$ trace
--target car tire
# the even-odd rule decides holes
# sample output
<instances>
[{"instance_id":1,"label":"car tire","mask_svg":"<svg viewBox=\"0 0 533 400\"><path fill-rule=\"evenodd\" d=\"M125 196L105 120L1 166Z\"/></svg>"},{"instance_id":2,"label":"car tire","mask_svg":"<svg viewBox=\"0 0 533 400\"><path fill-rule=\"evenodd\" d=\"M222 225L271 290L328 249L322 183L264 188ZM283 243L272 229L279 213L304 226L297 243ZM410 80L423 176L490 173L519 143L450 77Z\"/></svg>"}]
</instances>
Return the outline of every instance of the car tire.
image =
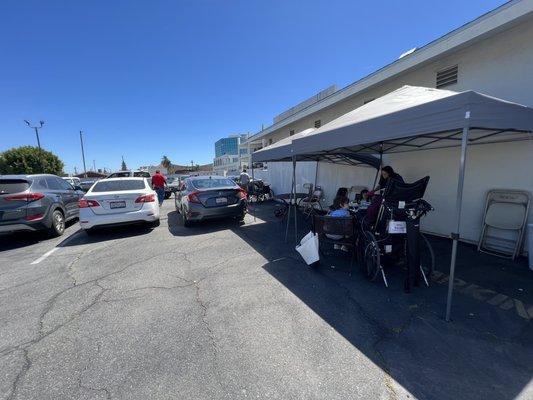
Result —
<instances>
[{"instance_id":1,"label":"car tire","mask_svg":"<svg viewBox=\"0 0 533 400\"><path fill-rule=\"evenodd\" d=\"M164 199L169 199L171 196L171 192L165 192Z\"/></svg>"},{"instance_id":2,"label":"car tire","mask_svg":"<svg viewBox=\"0 0 533 400\"><path fill-rule=\"evenodd\" d=\"M243 214L236 217L236 220L239 222L244 222L246 214L243 213Z\"/></svg>"},{"instance_id":3,"label":"car tire","mask_svg":"<svg viewBox=\"0 0 533 400\"><path fill-rule=\"evenodd\" d=\"M154 221L149 224L151 226L149 227L155 228L159 226L160 226L160 219L158 219Z\"/></svg>"},{"instance_id":4,"label":"car tire","mask_svg":"<svg viewBox=\"0 0 533 400\"><path fill-rule=\"evenodd\" d=\"M57 237L62 236L65 230L65 218L63 214L60 209L56 209L52 212L51 217L51 225L49 229L48 230L49 235L52 237Z\"/></svg>"},{"instance_id":5,"label":"car tire","mask_svg":"<svg viewBox=\"0 0 533 400\"><path fill-rule=\"evenodd\" d=\"M186 214L182 207L181 213L183 221L183 222L184 227L188 227L187 228L192 226L192 222L188 219Z\"/></svg>"}]
</instances>

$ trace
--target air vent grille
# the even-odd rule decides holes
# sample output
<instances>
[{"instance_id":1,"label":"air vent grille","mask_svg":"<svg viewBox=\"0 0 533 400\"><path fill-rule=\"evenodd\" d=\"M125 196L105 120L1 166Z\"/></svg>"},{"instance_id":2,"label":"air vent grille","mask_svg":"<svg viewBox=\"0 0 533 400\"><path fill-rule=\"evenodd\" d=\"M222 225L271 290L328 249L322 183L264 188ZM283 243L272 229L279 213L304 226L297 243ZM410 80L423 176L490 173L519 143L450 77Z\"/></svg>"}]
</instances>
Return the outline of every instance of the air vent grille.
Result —
<instances>
[{"instance_id":1,"label":"air vent grille","mask_svg":"<svg viewBox=\"0 0 533 400\"><path fill-rule=\"evenodd\" d=\"M437 72L436 79L436 88L441 88L447 86L452 85L458 82L458 66L457 65L450 67L446 68Z\"/></svg>"}]
</instances>

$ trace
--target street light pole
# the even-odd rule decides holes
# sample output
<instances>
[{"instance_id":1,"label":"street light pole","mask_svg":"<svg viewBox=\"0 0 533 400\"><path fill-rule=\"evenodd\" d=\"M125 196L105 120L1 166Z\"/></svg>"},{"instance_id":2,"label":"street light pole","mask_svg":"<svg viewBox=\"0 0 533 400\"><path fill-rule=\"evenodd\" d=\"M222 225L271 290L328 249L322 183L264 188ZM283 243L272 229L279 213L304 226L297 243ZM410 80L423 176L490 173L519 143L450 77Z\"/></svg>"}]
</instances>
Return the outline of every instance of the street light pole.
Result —
<instances>
[{"instance_id":1,"label":"street light pole","mask_svg":"<svg viewBox=\"0 0 533 400\"><path fill-rule=\"evenodd\" d=\"M42 150L40 142L39 133L39 129L43 128L44 122L43 120L39 121L40 125L38 126L32 126L30 122L28 120L24 120L24 121L30 128L34 129L36 136L38 146L39 150L39 163L41 168L41 172L43 173L45 172L44 167L42 156Z\"/></svg>"},{"instance_id":2,"label":"street light pole","mask_svg":"<svg viewBox=\"0 0 533 400\"><path fill-rule=\"evenodd\" d=\"M81 129L80 131L80 137L81 147L83 163L84 171L84 177L87 178L87 173L85 160L84 147L82 133Z\"/></svg>"}]
</instances>

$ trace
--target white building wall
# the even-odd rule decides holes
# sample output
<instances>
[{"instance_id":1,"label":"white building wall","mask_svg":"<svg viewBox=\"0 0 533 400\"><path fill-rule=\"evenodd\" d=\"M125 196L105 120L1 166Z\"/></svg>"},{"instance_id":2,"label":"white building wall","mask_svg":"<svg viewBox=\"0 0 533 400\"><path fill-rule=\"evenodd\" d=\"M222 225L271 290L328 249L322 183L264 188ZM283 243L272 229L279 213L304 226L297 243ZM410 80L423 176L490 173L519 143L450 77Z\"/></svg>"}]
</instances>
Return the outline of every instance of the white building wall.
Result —
<instances>
[{"instance_id":1,"label":"white building wall","mask_svg":"<svg viewBox=\"0 0 533 400\"><path fill-rule=\"evenodd\" d=\"M459 64L459 82L445 88L456 91L473 90L533 107L533 22L531 18L518 25L493 37L483 40L402 75L366 92L362 93L278 130L267 136L276 141L288 136L291 129L297 132L314 126L314 120L321 119L322 125L361 105L366 101L379 97L404 85L435 87L436 71L447 66ZM533 141L514 143L472 146L469 151L463 208L462 235L468 240L476 242L479 238L485 195L490 189L503 188L533 191ZM427 175L431 176L427 199L437 208L423 223L423 228L438 234L446 235L451 232L455 207L455 191L457 183L459 148L434 150L385 156L385 162L389 163L408 181L413 181ZM324 186L329 202L338 186L369 185L373 182L372 172L357 172L362 167L347 167L325 163L320 166L318 184ZM275 191L290 184L290 173L278 170L283 166L269 163L269 176L264 178L271 183ZM297 182L304 181L314 174L314 167L308 166L297 169ZM533 224L533 212L530 212L529 222Z\"/></svg>"}]
</instances>

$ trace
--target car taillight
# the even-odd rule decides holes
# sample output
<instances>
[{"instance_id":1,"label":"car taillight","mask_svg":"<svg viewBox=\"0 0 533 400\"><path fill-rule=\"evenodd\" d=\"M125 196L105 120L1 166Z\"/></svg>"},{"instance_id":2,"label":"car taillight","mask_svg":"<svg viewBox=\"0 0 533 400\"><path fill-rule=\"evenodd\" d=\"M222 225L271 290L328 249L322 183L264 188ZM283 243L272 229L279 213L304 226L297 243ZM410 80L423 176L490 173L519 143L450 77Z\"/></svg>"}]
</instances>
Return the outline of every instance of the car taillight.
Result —
<instances>
[{"instance_id":1,"label":"car taillight","mask_svg":"<svg viewBox=\"0 0 533 400\"><path fill-rule=\"evenodd\" d=\"M239 199L245 199L247 196L247 192L245 190L241 189L239 189L236 194Z\"/></svg>"},{"instance_id":2,"label":"car taillight","mask_svg":"<svg viewBox=\"0 0 533 400\"><path fill-rule=\"evenodd\" d=\"M199 192L193 192L189 194L188 197L189 202L196 203L201 203L198 197Z\"/></svg>"},{"instance_id":3,"label":"car taillight","mask_svg":"<svg viewBox=\"0 0 533 400\"><path fill-rule=\"evenodd\" d=\"M42 193L24 193L20 194L11 195L4 197L5 200L10 201L25 201L30 202L34 201L39 200L45 197L46 196Z\"/></svg>"},{"instance_id":4,"label":"car taillight","mask_svg":"<svg viewBox=\"0 0 533 400\"><path fill-rule=\"evenodd\" d=\"M78 207L81 208L99 207L101 205L95 200L82 199L78 201Z\"/></svg>"},{"instance_id":5,"label":"car taillight","mask_svg":"<svg viewBox=\"0 0 533 400\"><path fill-rule=\"evenodd\" d=\"M142 195L138 197L135 201L135 203L140 203L155 202L155 195L153 194L149 194L147 195Z\"/></svg>"}]
</instances>

